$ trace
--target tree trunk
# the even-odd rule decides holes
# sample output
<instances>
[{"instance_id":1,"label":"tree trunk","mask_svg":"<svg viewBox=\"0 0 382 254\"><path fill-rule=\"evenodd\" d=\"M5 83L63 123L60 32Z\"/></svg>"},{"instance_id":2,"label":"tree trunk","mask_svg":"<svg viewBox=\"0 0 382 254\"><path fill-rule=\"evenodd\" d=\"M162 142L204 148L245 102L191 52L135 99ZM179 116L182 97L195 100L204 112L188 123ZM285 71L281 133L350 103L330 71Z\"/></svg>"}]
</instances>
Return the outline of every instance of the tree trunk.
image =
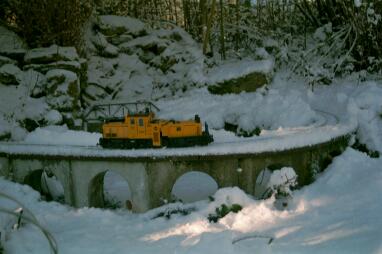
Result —
<instances>
[{"instance_id":1,"label":"tree trunk","mask_svg":"<svg viewBox=\"0 0 382 254\"><path fill-rule=\"evenodd\" d=\"M216 0L212 0L211 9L209 16L207 19L207 23L206 25L205 32L203 40L203 53L205 54L210 53L211 50L210 45L210 35L213 19L215 15L215 10Z\"/></svg>"},{"instance_id":2,"label":"tree trunk","mask_svg":"<svg viewBox=\"0 0 382 254\"><path fill-rule=\"evenodd\" d=\"M225 50L225 43L224 26L223 8L223 0L220 0L220 34L221 52L221 56L224 61L226 59Z\"/></svg>"}]
</instances>

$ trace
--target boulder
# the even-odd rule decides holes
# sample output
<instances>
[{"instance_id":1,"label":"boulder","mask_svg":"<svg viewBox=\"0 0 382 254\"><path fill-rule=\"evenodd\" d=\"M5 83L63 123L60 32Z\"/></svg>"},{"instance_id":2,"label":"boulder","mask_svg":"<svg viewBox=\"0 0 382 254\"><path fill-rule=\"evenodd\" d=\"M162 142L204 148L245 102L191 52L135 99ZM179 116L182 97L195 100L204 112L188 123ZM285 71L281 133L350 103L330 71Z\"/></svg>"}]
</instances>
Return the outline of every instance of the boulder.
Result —
<instances>
[{"instance_id":1,"label":"boulder","mask_svg":"<svg viewBox=\"0 0 382 254\"><path fill-rule=\"evenodd\" d=\"M18 85L20 82L20 75L22 72L16 65L10 64L6 64L0 67L0 83L7 85Z\"/></svg>"},{"instance_id":2,"label":"boulder","mask_svg":"<svg viewBox=\"0 0 382 254\"><path fill-rule=\"evenodd\" d=\"M216 85L209 86L208 89L212 94L222 94L233 93L237 94L243 92L254 92L259 88L269 83L269 78L265 73L259 72L253 72L245 76L225 81Z\"/></svg>"},{"instance_id":3,"label":"boulder","mask_svg":"<svg viewBox=\"0 0 382 254\"><path fill-rule=\"evenodd\" d=\"M79 98L80 94L80 86L78 77L75 73L65 70L58 69L49 71L46 75L47 83L46 87L47 95L47 102L52 108L57 110L61 112L74 112L78 110L80 106Z\"/></svg>"},{"instance_id":4,"label":"boulder","mask_svg":"<svg viewBox=\"0 0 382 254\"><path fill-rule=\"evenodd\" d=\"M107 40L114 45L118 46L119 45L123 43L125 43L131 41L133 38L133 36L128 34L121 34L123 35L115 36L110 36Z\"/></svg>"},{"instance_id":5,"label":"boulder","mask_svg":"<svg viewBox=\"0 0 382 254\"><path fill-rule=\"evenodd\" d=\"M78 61L79 57L75 48L73 47L60 47L56 45L52 45L52 46L45 48L37 48L29 50L25 55L24 60L26 64L44 64L61 61Z\"/></svg>"},{"instance_id":6,"label":"boulder","mask_svg":"<svg viewBox=\"0 0 382 254\"><path fill-rule=\"evenodd\" d=\"M0 66L1 66L5 64L11 64L16 65L17 63L18 62L10 58L4 56L0 56Z\"/></svg>"},{"instance_id":7,"label":"boulder","mask_svg":"<svg viewBox=\"0 0 382 254\"><path fill-rule=\"evenodd\" d=\"M111 44L106 40L105 36L100 33L98 33L91 37L91 40L94 46L97 50L99 55L104 57L113 58L118 56L119 52L119 48Z\"/></svg>"},{"instance_id":8,"label":"boulder","mask_svg":"<svg viewBox=\"0 0 382 254\"><path fill-rule=\"evenodd\" d=\"M27 44L15 33L14 32L9 30L4 27L0 26L0 55L6 56L13 59L18 60L22 60L24 56L28 49Z\"/></svg>"},{"instance_id":9,"label":"boulder","mask_svg":"<svg viewBox=\"0 0 382 254\"><path fill-rule=\"evenodd\" d=\"M247 92L254 92L259 88L271 82L273 74L274 60L261 60L259 61L249 60L247 61L243 61L237 64L235 63L229 63L222 67L221 67L216 71L212 70L210 74L210 82L215 83L208 86L209 93L218 94L236 93Z\"/></svg>"},{"instance_id":10,"label":"boulder","mask_svg":"<svg viewBox=\"0 0 382 254\"><path fill-rule=\"evenodd\" d=\"M119 35L126 34L135 37L143 35L147 33L144 23L136 19L130 17L126 17L110 15L103 15L98 18L97 24L100 30L104 35L109 36Z\"/></svg>"},{"instance_id":11,"label":"boulder","mask_svg":"<svg viewBox=\"0 0 382 254\"><path fill-rule=\"evenodd\" d=\"M160 39L159 37L152 35L148 35L146 36L140 37L125 43L120 44L119 47L121 51L130 54L134 52L138 48L143 50L143 52L150 52L154 54L155 55L160 55L167 47L169 42L164 39Z\"/></svg>"},{"instance_id":12,"label":"boulder","mask_svg":"<svg viewBox=\"0 0 382 254\"><path fill-rule=\"evenodd\" d=\"M24 66L23 69L25 70L29 70L31 69L39 72L45 74L49 71L55 69L63 69L71 71L77 73L75 74L80 74L81 72L81 64L77 61L57 61L59 62L55 62L46 64L29 64Z\"/></svg>"}]
</instances>

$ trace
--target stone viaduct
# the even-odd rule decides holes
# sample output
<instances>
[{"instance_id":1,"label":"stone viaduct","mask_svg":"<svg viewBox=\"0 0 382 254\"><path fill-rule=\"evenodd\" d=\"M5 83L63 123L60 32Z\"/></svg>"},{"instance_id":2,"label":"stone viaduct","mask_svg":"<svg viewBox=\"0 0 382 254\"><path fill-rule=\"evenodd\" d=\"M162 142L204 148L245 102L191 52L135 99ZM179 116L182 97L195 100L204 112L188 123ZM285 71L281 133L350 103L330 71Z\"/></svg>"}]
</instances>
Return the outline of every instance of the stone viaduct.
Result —
<instances>
[{"instance_id":1,"label":"stone viaduct","mask_svg":"<svg viewBox=\"0 0 382 254\"><path fill-rule=\"evenodd\" d=\"M185 173L192 171L198 171L206 173L216 181L219 187L237 186L249 194L254 194L256 180L260 172L266 168L272 169L287 166L293 167L298 175L298 181L300 186L310 183L313 179L313 174L322 170L330 163L333 157L341 153L348 146L349 136L342 136L328 142L306 147L274 152L248 153L221 155L178 155L158 157L143 156L139 157L129 156L98 156L65 154L61 155L18 152L8 152L3 149L0 153L0 175L15 182L32 184L40 176L43 170L54 174L62 184L66 203L75 207L103 207L104 203L103 194L103 176L109 170L116 172L128 182L131 192L132 209L136 212L142 212L161 205L164 199L171 200L171 191L176 180Z\"/></svg>"}]
</instances>

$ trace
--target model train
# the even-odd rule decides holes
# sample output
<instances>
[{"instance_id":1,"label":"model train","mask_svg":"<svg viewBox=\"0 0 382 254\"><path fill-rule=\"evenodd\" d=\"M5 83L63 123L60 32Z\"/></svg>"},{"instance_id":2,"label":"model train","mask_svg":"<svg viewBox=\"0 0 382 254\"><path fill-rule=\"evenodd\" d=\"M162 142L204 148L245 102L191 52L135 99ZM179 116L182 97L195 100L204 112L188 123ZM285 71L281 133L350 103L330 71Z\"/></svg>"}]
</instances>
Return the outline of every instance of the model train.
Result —
<instances>
[{"instance_id":1,"label":"model train","mask_svg":"<svg viewBox=\"0 0 382 254\"><path fill-rule=\"evenodd\" d=\"M150 109L153 107L158 108L151 103L146 103L143 105L148 105L151 107L145 107L143 111L128 112L123 118L113 119L106 120L102 127L102 136L99 141L100 145L105 148L116 148L129 149L133 148L170 147L184 147L200 145L207 145L213 141L213 137L209 132L207 123L205 123L205 129L203 132L201 121L197 114L193 120L181 121L156 119L154 112Z\"/></svg>"}]
</instances>

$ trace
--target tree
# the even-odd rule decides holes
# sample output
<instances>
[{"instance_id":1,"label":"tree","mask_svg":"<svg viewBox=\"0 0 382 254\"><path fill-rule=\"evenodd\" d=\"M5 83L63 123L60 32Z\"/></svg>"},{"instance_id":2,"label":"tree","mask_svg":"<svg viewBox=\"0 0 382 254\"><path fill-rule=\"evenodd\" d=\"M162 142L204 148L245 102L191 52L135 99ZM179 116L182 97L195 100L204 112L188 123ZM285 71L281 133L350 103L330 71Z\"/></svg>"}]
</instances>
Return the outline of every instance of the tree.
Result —
<instances>
[{"instance_id":1,"label":"tree","mask_svg":"<svg viewBox=\"0 0 382 254\"><path fill-rule=\"evenodd\" d=\"M9 25L12 25L21 36L25 39L29 46L33 47L46 46L50 45L54 43L62 46L75 45L79 47L82 40L82 32L83 26L91 14L93 6L91 0L31 0L27 1L21 0L7 0L8 8L7 19L3 20Z\"/></svg>"}]
</instances>

